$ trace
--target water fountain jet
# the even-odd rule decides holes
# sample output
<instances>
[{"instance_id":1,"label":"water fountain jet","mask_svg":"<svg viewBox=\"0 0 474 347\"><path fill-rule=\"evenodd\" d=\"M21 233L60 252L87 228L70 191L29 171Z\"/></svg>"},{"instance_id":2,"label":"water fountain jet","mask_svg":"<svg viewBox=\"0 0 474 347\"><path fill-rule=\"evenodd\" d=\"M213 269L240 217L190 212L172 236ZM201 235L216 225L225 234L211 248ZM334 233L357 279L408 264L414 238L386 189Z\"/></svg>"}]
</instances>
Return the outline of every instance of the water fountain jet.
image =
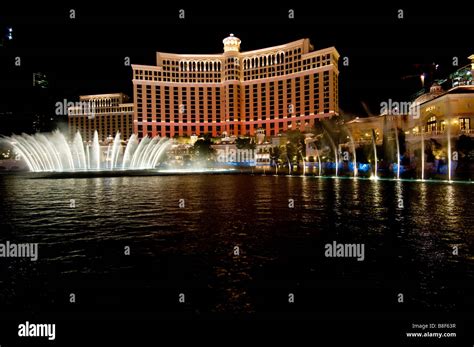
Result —
<instances>
[{"instance_id":1,"label":"water fountain jet","mask_svg":"<svg viewBox=\"0 0 474 347\"><path fill-rule=\"evenodd\" d=\"M374 176L373 176L375 180L378 179L378 173L377 175L378 169L378 162L376 144L376 134L374 129L372 129L372 139L374 155Z\"/></svg>"},{"instance_id":2,"label":"water fountain jet","mask_svg":"<svg viewBox=\"0 0 474 347\"><path fill-rule=\"evenodd\" d=\"M145 138L137 145L138 141L135 133L131 136L122 157L120 133L116 134L113 144L108 146L107 154L103 161L97 130L94 134L91 146L84 143L79 132L74 136L72 142L68 143L64 135L57 130L51 133L30 135L25 134L3 137L13 148L16 153L24 160L31 172L63 172L96 171L100 170L107 171L112 171L117 169L128 170L153 169L158 163L159 159L171 142L166 138L153 137L153 139Z\"/></svg>"},{"instance_id":3,"label":"water fountain jet","mask_svg":"<svg viewBox=\"0 0 474 347\"><path fill-rule=\"evenodd\" d=\"M400 150L398 134L398 130L396 127L395 132L396 147L397 151L397 180L401 179L400 178Z\"/></svg>"}]
</instances>

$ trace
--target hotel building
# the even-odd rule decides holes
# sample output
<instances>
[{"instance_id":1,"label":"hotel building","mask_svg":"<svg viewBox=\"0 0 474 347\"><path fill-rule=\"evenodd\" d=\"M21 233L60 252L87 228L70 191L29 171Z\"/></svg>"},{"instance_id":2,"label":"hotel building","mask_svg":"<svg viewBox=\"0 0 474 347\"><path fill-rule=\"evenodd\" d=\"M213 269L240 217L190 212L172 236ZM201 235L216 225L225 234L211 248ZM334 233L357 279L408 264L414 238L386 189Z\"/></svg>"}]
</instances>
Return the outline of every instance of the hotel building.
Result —
<instances>
[{"instance_id":1,"label":"hotel building","mask_svg":"<svg viewBox=\"0 0 474 347\"><path fill-rule=\"evenodd\" d=\"M458 137L462 135L474 137L474 85L461 85L445 91L438 84L434 83L430 90L413 101L412 105L417 107L417 111L412 114L388 115L384 114L376 116L361 118L357 117L345 123L356 145L372 144L372 129L376 134L376 143L381 146L384 134L398 128L404 131L407 143L412 144L420 144L421 139L428 140L432 139L442 143L446 142L448 137Z\"/></svg>"},{"instance_id":2,"label":"hotel building","mask_svg":"<svg viewBox=\"0 0 474 347\"><path fill-rule=\"evenodd\" d=\"M69 130L71 138L79 131L84 141L92 141L95 129L98 133L99 141L103 142L115 136L119 131L122 139L128 140L133 132L133 103L128 103L129 97L122 93L115 93L113 94L104 94L80 96L80 102L75 106L68 108L68 120Z\"/></svg>"},{"instance_id":3,"label":"hotel building","mask_svg":"<svg viewBox=\"0 0 474 347\"><path fill-rule=\"evenodd\" d=\"M398 128L405 132L405 139L409 145L420 146L421 139L428 140L434 140L442 144L448 142L448 137L455 138L462 136L474 137L474 54L468 57L470 63L450 75L449 79L442 81L449 85L445 91L442 86L435 81L428 91L423 90L417 94L417 98L405 104L410 104L408 112L400 110L400 114L383 114L376 116L361 118L357 117L345 123L355 143L360 145L372 142L372 128L377 133L377 144L381 144L383 136L386 132Z\"/></svg>"},{"instance_id":4,"label":"hotel building","mask_svg":"<svg viewBox=\"0 0 474 347\"><path fill-rule=\"evenodd\" d=\"M422 136L426 139L435 139L442 142L446 140L447 136L456 137L463 135L470 136L474 136L474 85L462 85L452 88L447 91L443 91L440 86L434 84L431 88L429 93L424 94L413 102L419 107L419 115L416 117L410 117L408 126L407 137L408 141L420 140Z\"/></svg>"},{"instance_id":5,"label":"hotel building","mask_svg":"<svg viewBox=\"0 0 474 347\"><path fill-rule=\"evenodd\" d=\"M430 88L429 92L426 92L419 96L412 102L412 106L418 112L412 112L405 127L406 131L406 141L419 144L422 138L426 140L435 140L440 143L447 142L449 138L455 138L463 135L473 137L474 133L474 54L468 57L471 63L461 68L449 76L451 83L451 87L445 91L442 86L435 82Z\"/></svg>"},{"instance_id":6,"label":"hotel building","mask_svg":"<svg viewBox=\"0 0 474 347\"><path fill-rule=\"evenodd\" d=\"M288 129L304 128L313 125L316 120L338 114L338 64L339 54L334 47L314 51L309 39L302 39L282 45L246 52L240 52L240 39L232 35L223 40L224 54L190 55L157 52L157 66L133 65L134 109L133 130L139 137L160 135L169 137L199 135L208 133L215 137L225 135L255 135L259 129L269 136L273 136Z\"/></svg>"}]
</instances>

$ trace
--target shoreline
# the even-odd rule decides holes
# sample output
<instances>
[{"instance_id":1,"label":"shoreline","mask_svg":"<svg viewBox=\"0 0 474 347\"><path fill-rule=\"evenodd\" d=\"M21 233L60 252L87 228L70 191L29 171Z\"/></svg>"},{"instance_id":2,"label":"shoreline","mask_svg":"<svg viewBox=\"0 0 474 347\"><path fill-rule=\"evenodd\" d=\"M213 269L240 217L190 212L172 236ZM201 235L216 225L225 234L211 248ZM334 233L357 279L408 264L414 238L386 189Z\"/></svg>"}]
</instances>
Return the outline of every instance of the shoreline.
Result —
<instances>
[{"instance_id":1,"label":"shoreline","mask_svg":"<svg viewBox=\"0 0 474 347\"><path fill-rule=\"evenodd\" d=\"M259 176L264 177L268 176L277 177L318 179L357 180L399 182L430 183L465 184L474 184L474 180L459 180L435 179L431 178L422 180L421 179L407 178L377 177L377 178L366 176L340 175L336 176L331 174L325 175L308 174L304 175L299 173L291 174L286 173L264 172L263 170L233 169L191 169L193 170L180 169L152 170L146 169L144 170L115 170L64 172L6 172L0 173L0 177L5 176L11 176L28 179L71 179L92 178L125 177L173 176L213 175L238 175Z\"/></svg>"}]
</instances>

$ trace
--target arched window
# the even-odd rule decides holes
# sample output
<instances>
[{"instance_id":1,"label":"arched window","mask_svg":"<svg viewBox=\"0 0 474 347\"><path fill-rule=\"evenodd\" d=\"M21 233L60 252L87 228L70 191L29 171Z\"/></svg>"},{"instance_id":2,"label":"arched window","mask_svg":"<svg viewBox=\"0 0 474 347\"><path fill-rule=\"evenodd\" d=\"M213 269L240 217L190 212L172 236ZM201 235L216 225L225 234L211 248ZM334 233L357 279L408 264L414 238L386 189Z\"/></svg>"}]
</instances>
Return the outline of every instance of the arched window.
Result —
<instances>
[{"instance_id":1,"label":"arched window","mask_svg":"<svg viewBox=\"0 0 474 347\"><path fill-rule=\"evenodd\" d=\"M282 51L278 52L279 59L279 63L282 64L284 63L284 53L285 52Z\"/></svg>"}]
</instances>

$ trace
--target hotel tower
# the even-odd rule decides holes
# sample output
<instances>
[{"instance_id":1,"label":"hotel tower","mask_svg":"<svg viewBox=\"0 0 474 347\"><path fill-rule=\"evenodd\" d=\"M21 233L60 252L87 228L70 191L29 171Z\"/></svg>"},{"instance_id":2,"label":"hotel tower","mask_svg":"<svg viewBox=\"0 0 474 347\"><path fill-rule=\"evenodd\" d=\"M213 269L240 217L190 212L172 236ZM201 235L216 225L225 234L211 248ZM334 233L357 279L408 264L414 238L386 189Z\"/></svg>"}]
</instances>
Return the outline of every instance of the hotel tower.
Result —
<instances>
[{"instance_id":1,"label":"hotel tower","mask_svg":"<svg viewBox=\"0 0 474 347\"><path fill-rule=\"evenodd\" d=\"M175 54L158 52L156 66L133 65L134 109L133 130L139 137L160 135L169 137L199 135L208 133L215 137L225 135L253 135L260 131L270 137L289 129L304 128L313 125L316 119L338 115L338 64L339 54L334 47L315 50L308 39L302 39L282 45L245 52L240 52L241 40L231 34L223 40L224 54Z\"/></svg>"}]
</instances>

